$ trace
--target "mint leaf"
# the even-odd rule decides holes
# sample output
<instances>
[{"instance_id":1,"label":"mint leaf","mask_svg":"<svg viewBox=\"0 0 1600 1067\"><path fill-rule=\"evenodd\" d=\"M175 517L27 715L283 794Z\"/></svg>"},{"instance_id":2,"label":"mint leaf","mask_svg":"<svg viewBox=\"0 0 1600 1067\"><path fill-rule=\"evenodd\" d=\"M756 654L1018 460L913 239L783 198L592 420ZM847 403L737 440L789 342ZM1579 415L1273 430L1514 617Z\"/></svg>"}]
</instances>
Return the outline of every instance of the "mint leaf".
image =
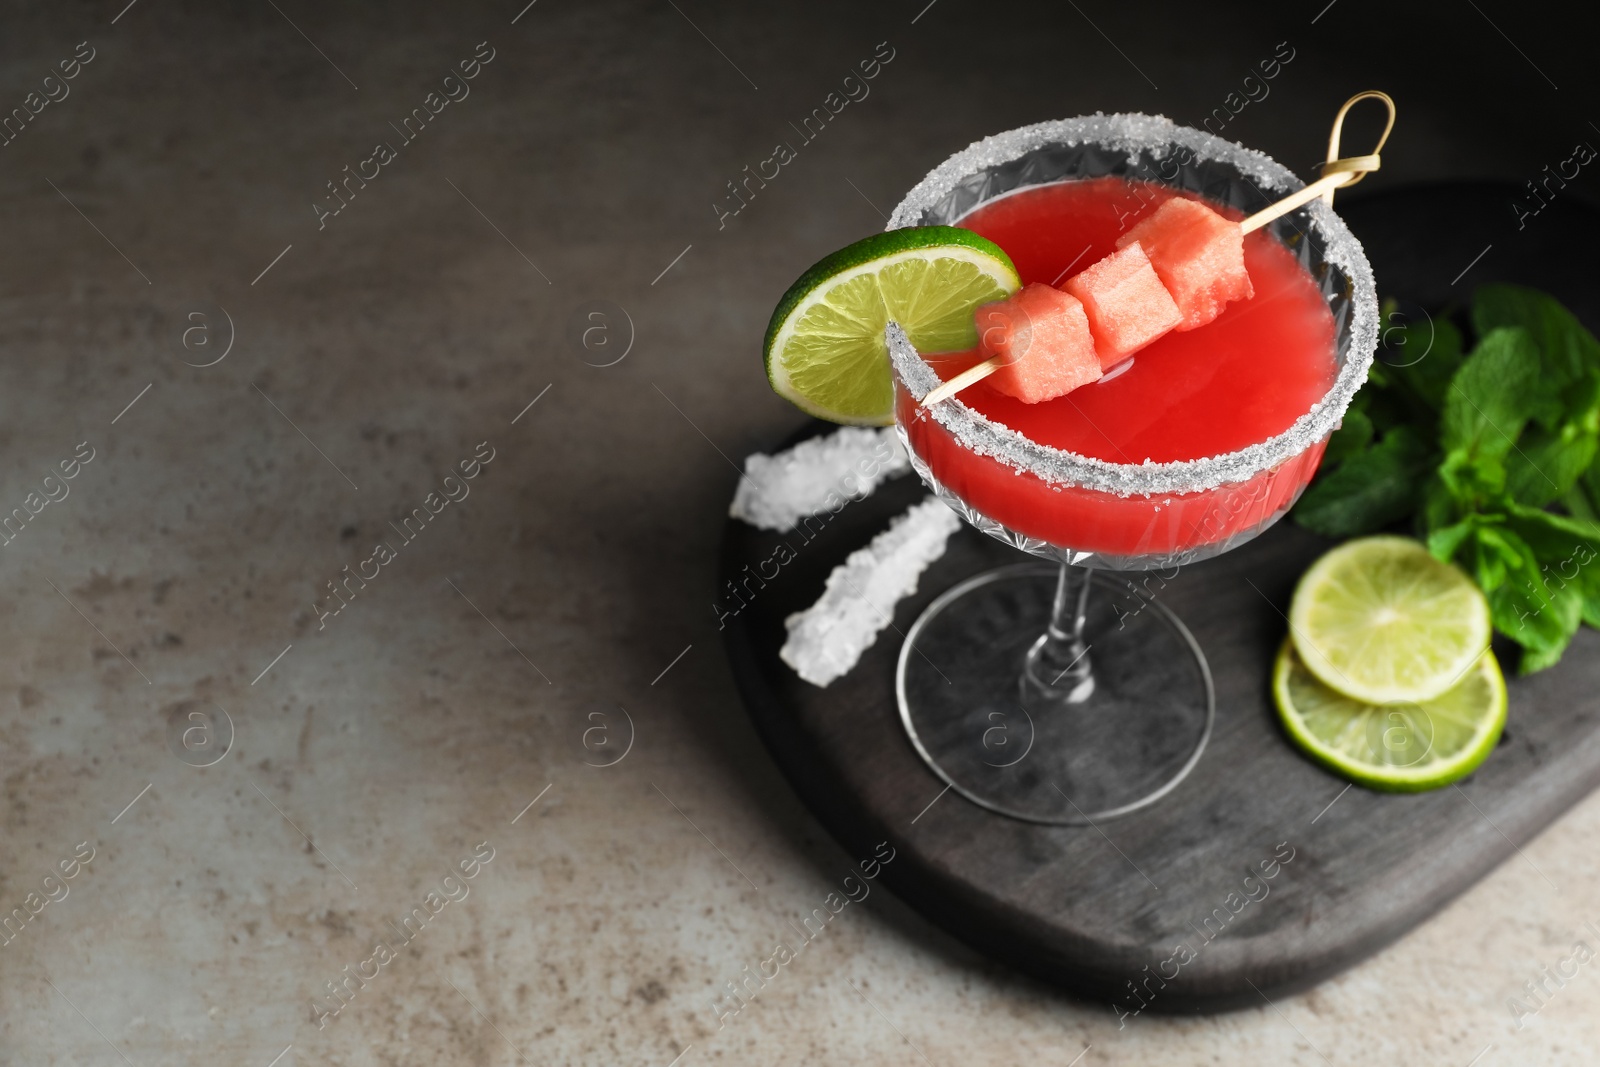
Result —
<instances>
[{"instance_id":1,"label":"mint leaf","mask_svg":"<svg viewBox=\"0 0 1600 1067\"><path fill-rule=\"evenodd\" d=\"M1600 618L1600 524L1507 502L1505 540L1527 546L1524 560L1508 570L1506 583L1497 591L1502 609L1495 617L1495 626L1526 649L1519 670L1525 674L1555 664L1581 622ZM1495 597L1491 596L1491 613L1495 612Z\"/></svg>"},{"instance_id":2,"label":"mint leaf","mask_svg":"<svg viewBox=\"0 0 1600 1067\"><path fill-rule=\"evenodd\" d=\"M1565 650L1582 619L1585 598L1574 584L1553 585L1545 582L1532 546L1515 532L1507 528L1487 527L1476 531L1477 559L1480 585L1487 578L1498 577L1499 581L1487 592L1493 626L1525 649L1518 671L1525 674L1553 665Z\"/></svg>"},{"instance_id":3,"label":"mint leaf","mask_svg":"<svg viewBox=\"0 0 1600 1067\"><path fill-rule=\"evenodd\" d=\"M1475 291L1472 304L1472 321L1477 334L1484 336L1499 328L1519 327L1527 331L1541 355L1541 368L1558 388L1577 380L1587 371L1600 369L1600 342L1556 299L1538 290L1509 284L1482 285Z\"/></svg>"},{"instance_id":4,"label":"mint leaf","mask_svg":"<svg viewBox=\"0 0 1600 1067\"><path fill-rule=\"evenodd\" d=\"M1575 589L1582 600L1585 619L1600 618L1600 523L1509 503L1506 525L1529 545L1539 563L1540 582L1556 592L1570 586Z\"/></svg>"},{"instance_id":5,"label":"mint leaf","mask_svg":"<svg viewBox=\"0 0 1600 1067\"><path fill-rule=\"evenodd\" d=\"M1451 562L1467 539L1473 535L1478 525L1474 521L1468 519L1435 530L1428 535L1427 546L1430 553L1442 562Z\"/></svg>"},{"instance_id":6,"label":"mint leaf","mask_svg":"<svg viewBox=\"0 0 1600 1067\"><path fill-rule=\"evenodd\" d=\"M1536 573L1537 565L1530 547L1514 534L1509 533L1494 522L1476 523L1471 542L1471 569L1481 589L1487 594L1492 594L1501 588L1511 577L1531 567Z\"/></svg>"},{"instance_id":7,"label":"mint leaf","mask_svg":"<svg viewBox=\"0 0 1600 1067\"><path fill-rule=\"evenodd\" d=\"M1293 512L1298 523L1308 529L1332 537L1350 537L1375 531L1415 511L1420 485L1437 459L1419 434L1407 425L1391 430L1377 445L1350 457L1308 489Z\"/></svg>"},{"instance_id":8,"label":"mint leaf","mask_svg":"<svg viewBox=\"0 0 1600 1067\"><path fill-rule=\"evenodd\" d=\"M1552 503L1566 495L1590 466L1596 455L1600 437L1593 428L1583 428L1570 422L1553 431L1536 425L1529 427L1512 451L1505 456L1506 489L1511 496L1522 504L1539 507Z\"/></svg>"},{"instance_id":9,"label":"mint leaf","mask_svg":"<svg viewBox=\"0 0 1600 1067\"><path fill-rule=\"evenodd\" d=\"M1517 437L1538 406L1539 355L1528 333L1520 328L1499 329L1485 335L1451 380L1441 419L1441 443L1446 451L1461 449L1470 454L1501 458L1512 449Z\"/></svg>"},{"instance_id":10,"label":"mint leaf","mask_svg":"<svg viewBox=\"0 0 1600 1067\"><path fill-rule=\"evenodd\" d=\"M1600 520L1600 514L1597 514L1581 484L1570 489L1561 499L1561 503L1571 515L1577 518L1593 521Z\"/></svg>"},{"instance_id":11,"label":"mint leaf","mask_svg":"<svg viewBox=\"0 0 1600 1067\"><path fill-rule=\"evenodd\" d=\"M1567 309L1553 298L1535 290L1509 285L1484 286L1474 295L1473 316L1477 328L1485 334L1497 328L1516 327L1527 331L1539 354L1539 372L1536 387L1538 398L1531 414L1543 428L1554 430L1564 421L1582 421L1587 410L1593 407L1592 381L1575 393L1571 387L1593 377L1600 368L1600 344Z\"/></svg>"},{"instance_id":12,"label":"mint leaf","mask_svg":"<svg viewBox=\"0 0 1600 1067\"><path fill-rule=\"evenodd\" d=\"M1446 316L1409 321L1395 308L1394 302L1384 302L1382 317L1385 326L1380 333L1380 347L1363 389L1357 394L1355 403L1372 422L1376 437L1399 425L1412 425L1428 439L1436 435L1437 420L1449 382L1463 361L1461 333Z\"/></svg>"},{"instance_id":13,"label":"mint leaf","mask_svg":"<svg viewBox=\"0 0 1600 1067\"><path fill-rule=\"evenodd\" d=\"M1537 588L1531 576L1519 575L1517 580L1507 582L1488 597L1494 627L1524 648L1524 654L1519 666L1519 673L1526 674L1549 667L1558 662L1582 621L1583 605L1581 596L1571 587L1555 593Z\"/></svg>"},{"instance_id":14,"label":"mint leaf","mask_svg":"<svg viewBox=\"0 0 1600 1067\"><path fill-rule=\"evenodd\" d=\"M1491 454L1476 454L1459 446L1448 453L1437 469L1438 482L1447 490L1454 507L1451 516L1467 514L1481 510L1504 495L1506 477L1504 464L1498 456ZM1430 521L1428 525L1430 529L1443 523Z\"/></svg>"},{"instance_id":15,"label":"mint leaf","mask_svg":"<svg viewBox=\"0 0 1600 1067\"><path fill-rule=\"evenodd\" d=\"M1445 528L1471 517L1472 511L1470 503L1458 500L1448 483L1436 472L1424 485L1419 516L1423 532L1431 536L1432 532Z\"/></svg>"},{"instance_id":16,"label":"mint leaf","mask_svg":"<svg viewBox=\"0 0 1600 1067\"><path fill-rule=\"evenodd\" d=\"M1555 513L1506 501L1505 508L1509 525L1520 530L1522 536L1528 540L1537 553L1547 556L1569 550L1576 544L1588 545L1596 554L1600 554L1600 523Z\"/></svg>"},{"instance_id":17,"label":"mint leaf","mask_svg":"<svg viewBox=\"0 0 1600 1067\"><path fill-rule=\"evenodd\" d=\"M1411 323L1383 331L1387 352L1383 363L1388 375L1435 412L1443 409L1450 382L1463 362L1463 340L1460 332L1448 318L1442 316L1420 323Z\"/></svg>"},{"instance_id":18,"label":"mint leaf","mask_svg":"<svg viewBox=\"0 0 1600 1067\"><path fill-rule=\"evenodd\" d=\"M1587 585L1600 592L1600 523L1506 502L1506 526L1522 539L1542 562L1549 582L1553 584L1572 582Z\"/></svg>"},{"instance_id":19,"label":"mint leaf","mask_svg":"<svg viewBox=\"0 0 1600 1067\"><path fill-rule=\"evenodd\" d=\"M1540 650L1525 648L1519 661L1518 670L1519 675L1531 674L1555 665L1564 654L1570 639L1570 634L1568 640L1550 648Z\"/></svg>"},{"instance_id":20,"label":"mint leaf","mask_svg":"<svg viewBox=\"0 0 1600 1067\"><path fill-rule=\"evenodd\" d=\"M1600 512L1600 464L1594 464L1580 477L1578 488L1586 497L1591 510ZM1574 514L1578 514L1578 509L1568 507Z\"/></svg>"},{"instance_id":21,"label":"mint leaf","mask_svg":"<svg viewBox=\"0 0 1600 1067\"><path fill-rule=\"evenodd\" d=\"M1339 428L1331 435L1322 460L1323 464L1330 467L1350 456L1361 452L1366 449L1373 439L1374 431L1372 421L1363 410L1353 405L1344 415Z\"/></svg>"}]
</instances>

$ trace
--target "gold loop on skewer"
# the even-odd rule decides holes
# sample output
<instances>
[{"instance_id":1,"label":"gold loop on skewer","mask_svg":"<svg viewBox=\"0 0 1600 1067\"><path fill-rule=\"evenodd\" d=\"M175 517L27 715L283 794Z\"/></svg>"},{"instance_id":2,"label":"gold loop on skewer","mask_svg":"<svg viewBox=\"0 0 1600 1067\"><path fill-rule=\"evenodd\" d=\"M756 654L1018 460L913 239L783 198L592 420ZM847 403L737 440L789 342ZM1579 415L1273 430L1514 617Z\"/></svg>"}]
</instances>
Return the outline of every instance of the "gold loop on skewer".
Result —
<instances>
[{"instance_id":1,"label":"gold loop on skewer","mask_svg":"<svg viewBox=\"0 0 1600 1067\"><path fill-rule=\"evenodd\" d=\"M1380 169L1380 154L1394 126L1396 118L1396 107L1392 98L1382 91L1370 90L1355 94L1343 104L1337 113L1331 129L1326 162L1321 166L1324 176L1335 173L1347 173L1354 175L1340 186L1346 188L1362 180L1368 172ZM1352 106L1365 99L1379 99L1386 107L1388 114L1387 122L1375 146L1369 155L1340 158L1339 145L1344 120ZM1322 197L1331 208L1334 190L1330 189Z\"/></svg>"}]
</instances>

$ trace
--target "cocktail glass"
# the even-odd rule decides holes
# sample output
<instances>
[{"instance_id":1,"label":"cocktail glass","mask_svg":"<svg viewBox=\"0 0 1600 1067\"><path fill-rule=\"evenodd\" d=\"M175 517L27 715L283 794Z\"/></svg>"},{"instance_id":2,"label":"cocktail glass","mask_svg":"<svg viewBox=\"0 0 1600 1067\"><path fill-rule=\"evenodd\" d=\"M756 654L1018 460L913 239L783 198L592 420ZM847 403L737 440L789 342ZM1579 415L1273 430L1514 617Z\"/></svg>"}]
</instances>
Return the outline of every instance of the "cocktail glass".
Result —
<instances>
[{"instance_id":1,"label":"cocktail glass","mask_svg":"<svg viewBox=\"0 0 1600 1067\"><path fill-rule=\"evenodd\" d=\"M1022 564L981 573L935 598L906 636L897 666L897 697L904 725L922 758L950 786L981 806L1021 819L1050 824L1088 824L1145 808L1173 790L1198 762L1212 730L1216 697L1208 664L1197 639L1157 594L1180 568L1240 546L1272 525L1292 506L1318 466L1327 440L1367 373L1377 341L1378 313L1373 277L1359 243L1329 206L1319 199L1269 225L1320 287L1334 320L1336 374L1328 392L1286 431L1226 455L1178 462L1114 463L1044 446L974 411L957 397L923 409L917 402L941 381L895 322L886 328L896 387L896 423L915 470L933 491L978 530L1056 565ZM1030 185L1108 176L1158 182L1251 213L1304 184L1270 157L1156 116L1098 115L1028 126L980 141L934 169L897 206L888 228L955 223L980 204ZM938 462L954 448L969 454L957 468Z\"/></svg>"}]
</instances>

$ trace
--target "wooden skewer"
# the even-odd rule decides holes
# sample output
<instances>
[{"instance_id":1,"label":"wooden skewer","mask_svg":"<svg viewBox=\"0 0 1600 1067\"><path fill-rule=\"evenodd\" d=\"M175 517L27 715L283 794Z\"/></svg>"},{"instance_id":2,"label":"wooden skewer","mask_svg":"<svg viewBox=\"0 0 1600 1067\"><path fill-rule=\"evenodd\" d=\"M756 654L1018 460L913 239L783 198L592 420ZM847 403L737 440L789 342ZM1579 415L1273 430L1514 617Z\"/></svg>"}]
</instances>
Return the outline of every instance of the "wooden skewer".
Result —
<instances>
[{"instance_id":1,"label":"wooden skewer","mask_svg":"<svg viewBox=\"0 0 1600 1067\"><path fill-rule=\"evenodd\" d=\"M1241 221L1239 225L1242 233L1249 233L1331 191L1355 181L1361 172L1345 170L1328 174L1303 188ZM1365 157L1373 160L1372 169L1377 169L1377 157Z\"/></svg>"},{"instance_id":2,"label":"wooden skewer","mask_svg":"<svg viewBox=\"0 0 1600 1067\"><path fill-rule=\"evenodd\" d=\"M1350 98L1337 113L1330 140L1329 159L1323 166L1324 176L1241 221L1239 225L1242 233L1250 233L1321 196L1331 205L1333 190L1356 183L1369 172L1379 170L1381 161L1378 153L1386 141L1395 121L1395 105L1390 97L1379 91L1366 91ZM1373 153L1362 156L1337 158L1338 143L1345 115L1353 104L1364 99L1380 99L1389 110L1388 122ZM1000 357L994 357L977 364L930 391L918 406L926 407L939 403L992 374L1004 364Z\"/></svg>"},{"instance_id":3,"label":"wooden skewer","mask_svg":"<svg viewBox=\"0 0 1600 1067\"><path fill-rule=\"evenodd\" d=\"M992 374L1004 364L998 356L981 362L936 387L923 397L919 407L927 407L942 401Z\"/></svg>"}]
</instances>

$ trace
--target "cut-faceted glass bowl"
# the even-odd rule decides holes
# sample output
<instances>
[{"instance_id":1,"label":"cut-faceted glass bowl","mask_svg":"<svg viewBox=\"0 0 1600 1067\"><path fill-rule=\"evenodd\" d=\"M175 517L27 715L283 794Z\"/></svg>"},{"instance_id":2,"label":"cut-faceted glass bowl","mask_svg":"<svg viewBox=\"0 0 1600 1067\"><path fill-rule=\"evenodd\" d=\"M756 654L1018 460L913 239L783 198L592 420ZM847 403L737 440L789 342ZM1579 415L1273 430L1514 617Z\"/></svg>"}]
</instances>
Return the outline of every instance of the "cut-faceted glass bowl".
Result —
<instances>
[{"instance_id":1,"label":"cut-faceted glass bowl","mask_svg":"<svg viewBox=\"0 0 1600 1067\"><path fill-rule=\"evenodd\" d=\"M1284 432L1240 450L1207 458L1172 462L1116 463L1042 445L972 410L958 396L923 410L916 405L941 380L894 322L886 330L896 386L896 421L917 472L930 487L977 528L1036 556L1115 570L1142 570L1186 564L1227 551L1263 532L1290 508L1315 472L1326 442L1367 373L1376 344L1379 319L1374 279L1359 243L1331 208L1318 199L1267 226L1318 283L1334 319L1337 373L1326 395ZM1260 153L1156 116L1097 115L1038 124L989 137L950 158L912 189L896 209L888 226L954 224L978 205L1026 186L1113 175L1167 185L1252 213L1304 184L1292 172ZM982 459L960 473L938 469L936 454L951 442Z\"/></svg>"}]
</instances>

